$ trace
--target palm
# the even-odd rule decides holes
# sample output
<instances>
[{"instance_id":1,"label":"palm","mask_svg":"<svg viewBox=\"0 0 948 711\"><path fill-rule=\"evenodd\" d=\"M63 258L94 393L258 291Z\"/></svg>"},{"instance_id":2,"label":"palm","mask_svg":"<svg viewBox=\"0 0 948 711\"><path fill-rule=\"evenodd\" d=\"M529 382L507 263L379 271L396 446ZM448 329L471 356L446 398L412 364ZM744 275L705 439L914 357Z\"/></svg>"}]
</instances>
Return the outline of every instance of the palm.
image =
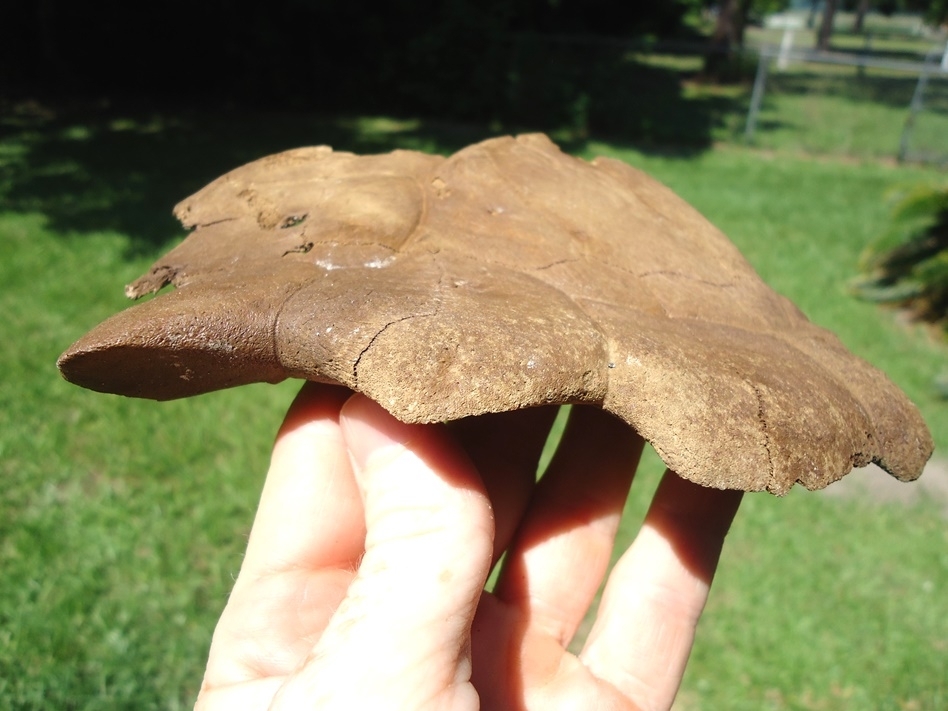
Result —
<instances>
[{"instance_id":1,"label":"palm","mask_svg":"<svg viewBox=\"0 0 948 711\"><path fill-rule=\"evenodd\" d=\"M217 709L320 708L495 709L612 707L635 708L634 702L667 708L673 699L722 540L740 497L732 493L705 490L667 476L645 529L611 574L595 628L579 658L565 651L606 573L621 511L642 446L640 437L599 410L576 410L556 457L541 483L535 485L536 464L552 415L541 409L477 418L444 428L398 424L365 398L356 398L338 415L349 391L308 385L292 408L281 431L242 569L215 635L198 709ZM489 569L505 550L508 555L494 593L481 593Z\"/></svg>"}]
</instances>

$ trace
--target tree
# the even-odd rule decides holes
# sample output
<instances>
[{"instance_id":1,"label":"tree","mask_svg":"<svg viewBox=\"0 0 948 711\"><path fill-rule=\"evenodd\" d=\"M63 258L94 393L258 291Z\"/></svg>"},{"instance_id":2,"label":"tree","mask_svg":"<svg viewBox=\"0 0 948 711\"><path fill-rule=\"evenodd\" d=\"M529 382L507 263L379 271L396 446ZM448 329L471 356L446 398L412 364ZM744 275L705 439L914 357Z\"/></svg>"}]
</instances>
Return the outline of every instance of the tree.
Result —
<instances>
[{"instance_id":1,"label":"tree","mask_svg":"<svg viewBox=\"0 0 948 711\"><path fill-rule=\"evenodd\" d=\"M928 20L935 26L943 26L948 24L948 0L930 0L927 2L926 15Z\"/></svg>"},{"instance_id":2,"label":"tree","mask_svg":"<svg viewBox=\"0 0 948 711\"><path fill-rule=\"evenodd\" d=\"M860 0L856 6L852 32L855 34L859 34L863 33L865 17L869 9L870 4L870 0Z\"/></svg>"},{"instance_id":3,"label":"tree","mask_svg":"<svg viewBox=\"0 0 948 711\"><path fill-rule=\"evenodd\" d=\"M713 44L730 49L735 46L742 46L746 13L752 0L723 0L718 9L715 27L712 37Z\"/></svg>"},{"instance_id":4,"label":"tree","mask_svg":"<svg viewBox=\"0 0 948 711\"><path fill-rule=\"evenodd\" d=\"M818 50L825 51L830 48L830 43L836 11L838 7L838 0L825 0L823 13L817 38L816 47Z\"/></svg>"},{"instance_id":5,"label":"tree","mask_svg":"<svg viewBox=\"0 0 948 711\"><path fill-rule=\"evenodd\" d=\"M744 46L745 29L752 14L762 15L784 9L789 3L785 0L722 0L719 5L714 30L711 37L711 46L705 62L705 74L720 79L725 70L733 66L737 51Z\"/></svg>"},{"instance_id":6,"label":"tree","mask_svg":"<svg viewBox=\"0 0 948 711\"><path fill-rule=\"evenodd\" d=\"M718 8L714 31L711 37L709 50L704 63L704 75L719 80L726 79L733 64L736 48L741 46L743 42L743 26L742 5L749 4L749 0L722 0Z\"/></svg>"}]
</instances>

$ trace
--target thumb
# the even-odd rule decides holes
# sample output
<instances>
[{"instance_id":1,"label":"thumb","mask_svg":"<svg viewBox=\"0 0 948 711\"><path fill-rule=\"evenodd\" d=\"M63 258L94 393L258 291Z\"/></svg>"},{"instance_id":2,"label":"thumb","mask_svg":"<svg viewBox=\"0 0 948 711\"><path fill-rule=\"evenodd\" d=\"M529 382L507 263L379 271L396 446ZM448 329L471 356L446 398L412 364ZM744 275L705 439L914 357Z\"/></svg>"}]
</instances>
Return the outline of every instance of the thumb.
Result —
<instances>
[{"instance_id":1,"label":"thumb","mask_svg":"<svg viewBox=\"0 0 948 711\"><path fill-rule=\"evenodd\" d=\"M470 628L491 562L494 517L477 471L441 426L403 425L366 397L356 395L341 410L340 424L363 498L366 521L365 554L346 595L305 665L284 688L289 709L305 698L310 706L318 699L317 708L477 709L477 698L470 680Z\"/></svg>"}]
</instances>

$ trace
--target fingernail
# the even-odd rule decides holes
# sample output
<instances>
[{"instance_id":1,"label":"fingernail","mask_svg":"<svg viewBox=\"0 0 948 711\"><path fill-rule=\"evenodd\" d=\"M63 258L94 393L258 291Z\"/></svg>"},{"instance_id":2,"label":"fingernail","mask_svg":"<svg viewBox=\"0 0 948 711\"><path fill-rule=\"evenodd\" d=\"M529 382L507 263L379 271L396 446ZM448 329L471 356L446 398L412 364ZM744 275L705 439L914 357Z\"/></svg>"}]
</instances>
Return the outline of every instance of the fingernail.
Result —
<instances>
[{"instance_id":1,"label":"fingernail","mask_svg":"<svg viewBox=\"0 0 948 711\"><path fill-rule=\"evenodd\" d=\"M364 470L372 457L396 447L400 450L410 439L413 427L397 420L378 404L362 395L356 394L347 401L340 411L340 425L350 454L356 467Z\"/></svg>"}]
</instances>

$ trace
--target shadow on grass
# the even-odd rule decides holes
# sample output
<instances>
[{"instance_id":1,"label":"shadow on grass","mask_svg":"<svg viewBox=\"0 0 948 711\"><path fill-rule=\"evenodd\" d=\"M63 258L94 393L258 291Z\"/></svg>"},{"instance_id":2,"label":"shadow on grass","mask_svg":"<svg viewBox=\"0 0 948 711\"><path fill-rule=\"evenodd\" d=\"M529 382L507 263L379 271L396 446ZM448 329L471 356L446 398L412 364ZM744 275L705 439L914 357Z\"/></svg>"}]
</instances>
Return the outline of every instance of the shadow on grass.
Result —
<instances>
[{"instance_id":1,"label":"shadow on grass","mask_svg":"<svg viewBox=\"0 0 948 711\"><path fill-rule=\"evenodd\" d=\"M869 56L875 59L882 59L890 61L921 62L925 60L924 50L921 54L917 48L893 49L889 48L883 49L874 48L870 43L867 52L864 37L862 46L842 46L835 42L831 47L831 52L858 57ZM873 38L885 39L885 36L879 36L872 32ZM850 36L850 41L859 40ZM898 34L892 36L898 39Z\"/></svg>"},{"instance_id":2,"label":"shadow on grass","mask_svg":"<svg viewBox=\"0 0 948 711\"><path fill-rule=\"evenodd\" d=\"M52 230L71 237L94 231L114 230L130 236L130 256L151 251L184 233L172 214L172 206L226 171L267 154L301 146L326 144L340 150L370 153L405 147L445 153L487 136L488 132L472 127L425 124L415 121L346 119L299 113L274 113L248 110L169 108L155 110L133 106L76 106L52 110L34 103L20 105L1 116L6 140L0 140L0 209L44 213Z\"/></svg>"},{"instance_id":3,"label":"shadow on grass","mask_svg":"<svg viewBox=\"0 0 948 711\"><path fill-rule=\"evenodd\" d=\"M834 96L848 101L866 103L875 103L907 110L918 82L918 76L906 74L900 76L880 75L871 68L860 74L855 67L829 73L822 71L797 71L772 77L771 82L776 85L781 93L799 95Z\"/></svg>"},{"instance_id":4,"label":"shadow on grass","mask_svg":"<svg viewBox=\"0 0 948 711\"><path fill-rule=\"evenodd\" d=\"M346 152L377 153L403 148L447 154L495 134L545 130L568 152L581 152L591 136L648 152L655 151L688 158L710 147L712 132L736 101L721 97L683 98L681 74L673 70L646 66L626 59L610 64L611 70L588 76L574 73L570 80L586 93L571 97L580 114L564 125L561 115L555 122L531 113L530 104L549 105L560 97L531 95L532 85L522 85L513 100L521 106L520 120L488 125L431 120L332 116L308 111L285 111L213 106L200 108L140 102L115 103L80 101L0 103L0 210L43 213L51 230L70 238L94 231L112 230L130 236L129 257L152 252L184 234L171 212L174 205L223 173L258 157L300 146L325 144Z\"/></svg>"}]
</instances>

